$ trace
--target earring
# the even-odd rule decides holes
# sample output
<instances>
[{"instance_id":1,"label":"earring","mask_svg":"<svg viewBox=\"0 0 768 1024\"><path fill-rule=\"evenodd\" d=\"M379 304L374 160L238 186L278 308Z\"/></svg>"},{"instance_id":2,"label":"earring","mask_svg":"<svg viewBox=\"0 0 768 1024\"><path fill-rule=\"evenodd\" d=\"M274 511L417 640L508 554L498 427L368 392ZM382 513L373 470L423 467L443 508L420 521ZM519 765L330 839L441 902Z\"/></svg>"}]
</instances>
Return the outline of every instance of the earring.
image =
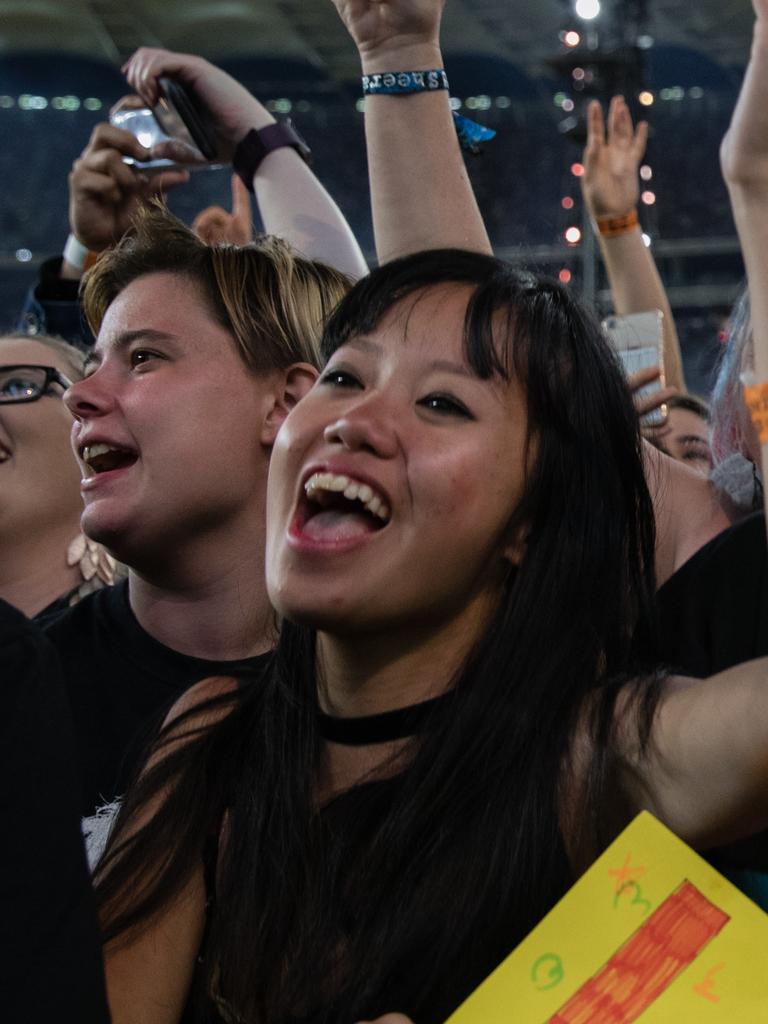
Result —
<instances>
[{"instance_id":1,"label":"earring","mask_svg":"<svg viewBox=\"0 0 768 1024\"><path fill-rule=\"evenodd\" d=\"M88 594L105 586L111 586L115 581L118 563L101 545L80 533L69 545L67 551L67 566L77 566L84 582L76 589L69 604L73 604Z\"/></svg>"}]
</instances>

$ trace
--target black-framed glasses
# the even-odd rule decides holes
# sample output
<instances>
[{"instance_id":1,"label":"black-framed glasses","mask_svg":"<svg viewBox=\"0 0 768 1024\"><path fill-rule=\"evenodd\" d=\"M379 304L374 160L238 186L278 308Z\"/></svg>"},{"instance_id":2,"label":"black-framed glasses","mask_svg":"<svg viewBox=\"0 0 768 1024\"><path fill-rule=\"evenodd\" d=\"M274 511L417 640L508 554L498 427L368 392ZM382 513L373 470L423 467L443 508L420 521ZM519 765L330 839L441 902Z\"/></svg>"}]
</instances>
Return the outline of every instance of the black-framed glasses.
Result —
<instances>
[{"instance_id":1,"label":"black-framed glasses","mask_svg":"<svg viewBox=\"0 0 768 1024\"><path fill-rule=\"evenodd\" d=\"M49 366L28 364L0 365L0 405L34 402L49 392L53 383L59 384L64 390L74 383L55 368Z\"/></svg>"}]
</instances>

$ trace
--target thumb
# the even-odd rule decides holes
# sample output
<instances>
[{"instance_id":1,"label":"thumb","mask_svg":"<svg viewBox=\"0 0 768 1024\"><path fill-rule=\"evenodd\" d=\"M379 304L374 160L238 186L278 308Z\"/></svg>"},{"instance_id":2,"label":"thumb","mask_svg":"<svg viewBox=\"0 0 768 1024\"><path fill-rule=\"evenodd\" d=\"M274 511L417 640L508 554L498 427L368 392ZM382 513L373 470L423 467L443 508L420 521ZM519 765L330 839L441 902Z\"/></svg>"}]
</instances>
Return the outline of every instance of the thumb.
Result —
<instances>
[{"instance_id":1,"label":"thumb","mask_svg":"<svg viewBox=\"0 0 768 1024\"><path fill-rule=\"evenodd\" d=\"M231 178L232 214L236 222L243 227L249 227L251 223L251 205L250 194L238 174L233 174Z\"/></svg>"}]
</instances>

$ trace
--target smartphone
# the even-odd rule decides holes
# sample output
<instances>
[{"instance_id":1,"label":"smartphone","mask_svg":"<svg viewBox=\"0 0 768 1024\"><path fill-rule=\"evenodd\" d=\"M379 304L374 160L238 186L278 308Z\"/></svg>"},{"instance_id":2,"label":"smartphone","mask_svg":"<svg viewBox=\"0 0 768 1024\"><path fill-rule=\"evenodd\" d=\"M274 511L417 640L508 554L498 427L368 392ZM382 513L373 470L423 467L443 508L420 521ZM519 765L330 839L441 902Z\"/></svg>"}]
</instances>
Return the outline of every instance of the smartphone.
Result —
<instances>
[{"instance_id":1,"label":"smartphone","mask_svg":"<svg viewBox=\"0 0 768 1024\"><path fill-rule=\"evenodd\" d=\"M638 394L642 397L661 389L664 384L663 343L663 313L659 309L646 312L630 314L626 316L609 316L602 323L603 329L619 357L627 376L641 369L658 365L660 369L660 378L641 389ZM666 403L642 417L642 424L657 427L665 422L667 414Z\"/></svg>"},{"instance_id":2,"label":"smartphone","mask_svg":"<svg viewBox=\"0 0 768 1024\"><path fill-rule=\"evenodd\" d=\"M173 139L183 142L199 152L203 160L211 162L217 159L218 151L214 129L209 115L194 93L181 83L169 77L160 77L158 81L159 99L153 110L156 120L165 133Z\"/></svg>"},{"instance_id":3,"label":"smartphone","mask_svg":"<svg viewBox=\"0 0 768 1024\"><path fill-rule=\"evenodd\" d=\"M215 135L210 118L189 89L172 79L162 76L158 81L159 100L153 109L145 108L120 110L110 115L110 123L133 134L141 144L148 148L167 142L180 143L189 155L190 162L173 160L168 158L157 158L147 161L140 161L128 156L123 157L123 162L145 173L150 173L179 168L186 169L204 166L212 167L217 155Z\"/></svg>"},{"instance_id":4,"label":"smartphone","mask_svg":"<svg viewBox=\"0 0 768 1024\"><path fill-rule=\"evenodd\" d=\"M171 141L170 137L162 130L151 109L147 108L121 110L111 114L109 119L111 124L134 135L140 143L149 149L158 143ZM139 161L129 156L123 156L123 162L139 171L150 173L176 168L181 165L170 159L154 159L147 161Z\"/></svg>"}]
</instances>

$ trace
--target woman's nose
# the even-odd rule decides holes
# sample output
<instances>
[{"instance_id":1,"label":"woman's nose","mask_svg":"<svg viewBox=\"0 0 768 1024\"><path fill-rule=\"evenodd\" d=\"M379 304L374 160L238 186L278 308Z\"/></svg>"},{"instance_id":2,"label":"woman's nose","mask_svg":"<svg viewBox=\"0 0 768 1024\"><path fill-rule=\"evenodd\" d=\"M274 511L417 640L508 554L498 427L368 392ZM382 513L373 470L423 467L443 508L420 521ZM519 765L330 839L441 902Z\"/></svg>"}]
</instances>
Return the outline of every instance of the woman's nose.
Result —
<instances>
[{"instance_id":1,"label":"woman's nose","mask_svg":"<svg viewBox=\"0 0 768 1024\"><path fill-rule=\"evenodd\" d=\"M366 401L347 411L324 429L324 439L329 443L339 445L351 451L367 451L381 458L390 458L396 453L398 446L397 436L392 411L386 412L380 404Z\"/></svg>"},{"instance_id":2,"label":"woman's nose","mask_svg":"<svg viewBox=\"0 0 768 1024\"><path fill-rule=\"evenodd\" d=\"M111 397L108 389L104 387L96 372L71 385L64 393L63 400L70 412L75 418L80 419L99 415L107 411L111 403Z\"/></svg>"}]
</instances>

